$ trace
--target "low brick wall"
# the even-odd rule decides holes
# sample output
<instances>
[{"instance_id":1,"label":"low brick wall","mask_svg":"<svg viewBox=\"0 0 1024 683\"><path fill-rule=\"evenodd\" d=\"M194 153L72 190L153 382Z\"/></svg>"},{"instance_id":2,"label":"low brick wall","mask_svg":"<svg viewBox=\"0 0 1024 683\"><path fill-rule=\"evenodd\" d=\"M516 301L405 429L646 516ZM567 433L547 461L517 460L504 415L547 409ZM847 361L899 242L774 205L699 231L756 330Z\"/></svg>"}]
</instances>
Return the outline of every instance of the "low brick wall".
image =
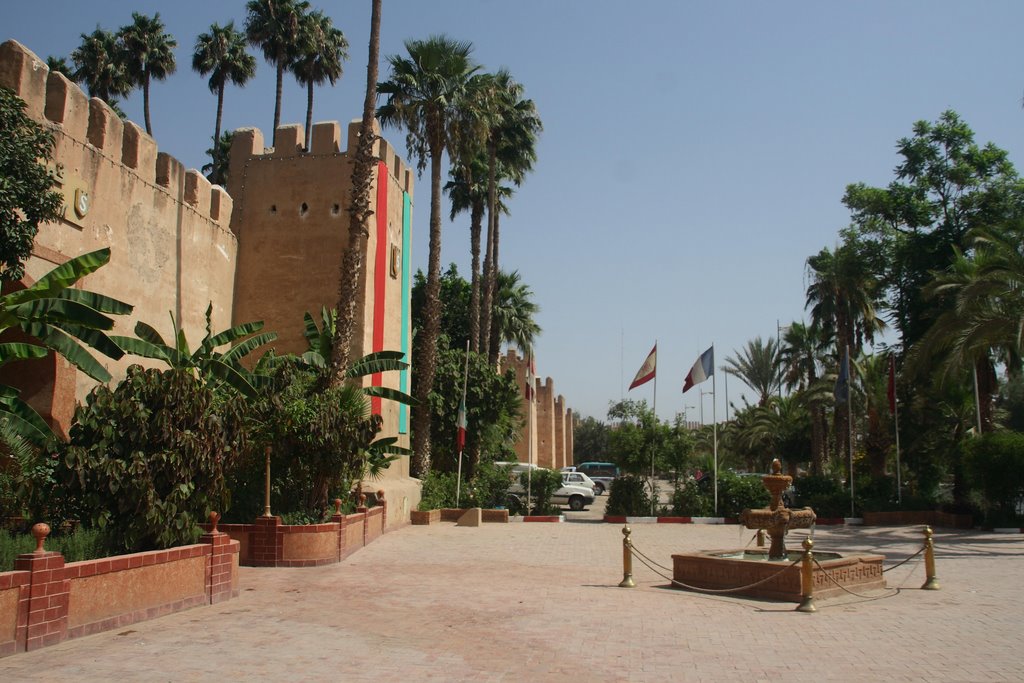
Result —
<instances>
[{"instance_id":1,"label":"low brick wall","mask_svg":"<svg viewBox=\"0 0 1024 683\"><path fill-rule=\"evenodd\" d=\"M112 629L200 605L217 603L238 596L238 562L239 544L224 533L214 531L203 535L200 544L66 564L61 553L41 551L17 556L15 571L0 573L0 656L56 644L67 639Z\"/></svg>"},{"instance_id":2,"label":"low brick wall","mask_svg":"<svg viewBox=\"0 0 1024 683\"><path fill-rule=\"evenodd\" d=\"M217 527L239 543L241 549L239 563L244 566L269 567L308 567L336 563L383 535L387 522L387 502L382 500L380 505L369 508L358 508L356 513L345 515L336 512L328 523L305 525L284 525L278 516L257 518L253 524L221 524Z\"/></svg>"},{"instance_id":3,"label":"low brick wall","mask_svg":"<svg viewBox=\"0 0 1024 683\"><path fill-rule=\"evenodd\" d=\"M890 511L886 512L864 512L863 517L863 525L882 526L902 526L925 525L961 529L969 529L973 527L973 517L969 515L957 514L938 511Z\"/></svg>"}]
</instances>

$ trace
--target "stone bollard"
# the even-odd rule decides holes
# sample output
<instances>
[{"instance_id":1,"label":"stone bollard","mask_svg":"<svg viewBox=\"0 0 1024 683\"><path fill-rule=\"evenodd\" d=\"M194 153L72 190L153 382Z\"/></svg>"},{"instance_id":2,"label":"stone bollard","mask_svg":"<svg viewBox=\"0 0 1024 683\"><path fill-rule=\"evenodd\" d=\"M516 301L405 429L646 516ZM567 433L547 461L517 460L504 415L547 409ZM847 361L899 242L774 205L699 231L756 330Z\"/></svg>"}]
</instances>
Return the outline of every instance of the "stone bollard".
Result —
<instances>
[{"instance_id":1,"label":"stone bollard","mask_svg":"<svg viewBox=\"0 0 1024 683\"><path fill-rule=\"evenodd\" d=\"M929 526L924 527L925 542L924 547L926 574L926 581L921 587L922 590L939 590L940 586L937 580L935 566L933 532Z\"/></svg>"},{"instance_id":2,"label":"stone bollard","mask_svg":"<svg viewBox=\"0 0 1024 683\"><path fill-rule=\"evenodd\" d=\"M631 531L628 525L624 525L622 531L623 537L623 571L624 575L622 581L617 585L620 587L635 587L636 585L632 575L632 562L631 541L630 537Z\"/></svg>"},{"instance_id":3,"label":"stone bollard","mask_svg":"<svg viewBox=\"0 0 1024 683\"><path fill-rule=\"evenodd\" d=\"M809 538L805 538L803 542L804 552L801 571L802 601L796 609L796 611L812 613L817 611L814 604L813 591L813 541Z\"/></svg>"}]
</instances>

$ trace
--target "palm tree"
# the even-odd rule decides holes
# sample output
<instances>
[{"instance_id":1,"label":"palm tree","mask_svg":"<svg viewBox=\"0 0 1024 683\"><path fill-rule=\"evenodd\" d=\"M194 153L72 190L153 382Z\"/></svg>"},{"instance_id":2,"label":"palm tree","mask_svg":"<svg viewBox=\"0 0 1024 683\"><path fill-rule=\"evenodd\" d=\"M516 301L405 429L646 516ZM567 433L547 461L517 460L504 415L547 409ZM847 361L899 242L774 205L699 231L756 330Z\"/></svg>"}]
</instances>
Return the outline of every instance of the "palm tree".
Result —
<instances>
[{"instance_id":1,"label":"palm tree","mask_svg":"<svg viewBox=\"0 0 1024 683\"><path fill-rule=\"evenodd\" d=\"M478 67L471 59L472 45L440 35L423 40L405 41L408 58L397 55L388 58L391 68L390 79L378 85L380 93L388 98L378 110L378 116L383 126L402 127L407 131L407 149L415 157L420 172L430 163L431 192L430 227L424 329L419 332L418 357L414 365L419 374L416 398L421 408L414 412L413 427L414 449L414 474L422 475L429 471L431 455L430 440L430 415L427 398L434 381L440 318L441 210L441 165L443 156L452 138L454 123L469 80Z\"/></svg>"},{"instance_id":2,"label":"palm tree","mask_svg":"<svg viewBox=\"0 0 1024 683\"><path fill-rule=\"evenodd\" d=\"M246 6L248 14L245 25L247 38L252 45L261 49L266 60L276 68L276 93L273 129L276 144L276 131L280 124L280 120L284 70L294 61L301 32L303 17L309 9L309 3L304 0L249 0Z\"/></svg>"},{"instance_id":3,"label":"palm tree","mask_svg":"<svg viewBox=\"0 0 1024 683\"><path fill-rule=\"evenodd\" d=\"M733 357L726 357L726 372L737 377L759 394L759 406L765 406L769 397L777 393L782 383L782 359L780 349L775 339L770 337L765 341L759 336L747 342L744 348Z\"/></svg>"},{"instance_id":4,"label":"palm tree","mask_svg":"<svg viewBox=\"0 0 1024 683\"><path fill-rule=\"evenodd\" d=\"M532 100L523 99L524 87L513 80L509 72L503 68L491 77L487 88L490 92L489 103L482 115L486 128L486 146L488 162L488 228L484 272L484 286L481 331L481 349L486 352L492 364L497 362L498 349L489 349L492 302L497 285L497 274L499 270L499 229L498 188L499 178L510 180L518 187L536 160L535 146L537 137L543 127Z\"/></svg>"},{"instance_id":5,"label":"palm tree","mask_svg":"<svg viewBox=\"0 0 1024 683\"><path fill-rule=\"evenodd\" d=\"M70 80L75 81L74 68L69 65L65 57L60 57L48 56L46 60L47 66L51 73L61 73Z\"/></svg>"},{"instance_id":6,"label":"palm tree","mask_svg":"<svg viewBox=\"0 0 1024 683\"><path fill-rule=\"evenodd\" d=\"M526 356L530 354L535 338L542 332L534 317L540 310L538 305L533 301L533 294L528 285L521 282L518 270L510 273L501 272L498 277L498 285L493 312L494 323L492 327L492 348L498 348L503 343L513 344Z\"/></svg>"},{"instance_id":7,"label":"palm tree","mask_svg":"<svg viewBox=\"0 0 1024 683\"><path fill-rule=\"evenodd\" d=\"M118 35L123 47L126 70L133 84L142 88L144 100L144 116L147 134L152 135L150 111L150 84L152 80L163 80L177 69L173 50L177 44L175 39L168 33L163 32L165 28L158 11L152 18L133 11L133 23L121 28Z\"/></svg>"},{"instance_id":8,"label":"palm tree","mask_svg":"<svg viewBox=\"0 0 1024 683\"><path fill-rule=\"evenodd\" d=\"M969 256L956 249L953 262L946 272L937 274L924 293L931 298L946 297L952 300L952 306L939 316L910 354L909 370L918 374L937 364L941 380L956 376L971 368L977 377L982 431L989 431L994 424L993 400L998 390L995 369L995 362L1003 363L1010 374L1020 375L1024 353L1024 295L1021 284L1024 280L1024 225L1014 225L1003 228L977 228L968 236L974 252Z\"/></svg>"},{"instance_id":9,"label":"palm tree","mask_svg":"<svg viewBox=\"0 0 1024 683\"><path fill-rule=\"evenodd\" d=\"M197 37L192 60L192 69L203 76L210 74L208 85L211 92L217 95L217 109L213 139L217 145L221 138L221 128L225 87L228 81L242 87L254 76L256 68L255 58L247 52L245 35L235 29L233 20L224 26L215 23L211 25L209 33L202 33Z\"/></svg>"},{"instance_id":10,"label":"palm tree","mask_svg":"<svg viewBox=\"0 0 1024 683\"><path fill-rule=\"evenodd\" d=\"M821 474L826 450L827 424L825 409L831 398L830 391L822 391L819 380L825 360L825 353L831 343L817 326L794 321L788 328L783 338L780 353L784 371L784 380L788 389L795 390L801 396L807 407L811 422L811 474Z\"/></svg>"},{"instance_id":11,"label":"palm tree","mask_svg":"<svg viewBox=\"0 0 1024 683\"><path fill-rule=\"evenodd\" d=\"M369 232L366 227L371 216L370 197L376 164L373 154L373 146L377 138L374 128L374 118L376 106L382 0L372 0L366 84L359 138L356 147L351 180L351 191L348 211L349 215L348 240L340 269L337 323L330 358L329 382L333 387L345 381L349 362L356 317L356 300L363 267L363 255Z\"/></svg>"},{"instance_id":12,"label":"palm tree","mask_svg":"<svg viewBox=\"0 0 1024 683\"><path fill-rule=\"evenodd\" d=\"M444 187L451 204L450 218L453 222L458 214L468 211L470 215L471 289L469 327L471 350L476 353L479 349L481 277L480 279L480 259L482 223L486 206L487 194L486 185L483 181L486 171L486 161L479 155L467 162L454 166L450 171L450 180Z\"/></svg>"},{"instance_id":13,"label":"palm tree","mask_svg":"<svg viewBox=\"0 0 1024 683\"><path fill-rule=\"evenodd\" d=\"M90 96L97 97L116 108L118 97L126 96L132 90L132 84L123 61L117 38L114 34L98 27L92 34L81 34L82 44L71 53L71 59L74 65L73 80L85 84Z\"/></svg>"},{"instance_id":14,"label":"palm tree","mask_svg":"<svg viewBox=\"0 0 1024 683\"><path fill-rule=\"evenodd\" d=\"M306 140L306 150L311 149L311 142L314 86L329 81L333 86L342 74L342 62L348 59L348 43L341 30L334 27L331 19L319 11L314 11L302 17L300 40L297 57L290 67L298 82L307 87Z\"/></svg>"},{"instance_id":15,"label":"palm tree","mask_svg":"<svg viewBox=\"0 0 1024 683\"><path fill-rule=\"evenodd\" d=\"M812 323L833 336L836 344L836 366L845 351L851 359L860 355L864 344L873 342L875 335L885 328L885 322L876 314L880 303L880 285L867 266L855 242L849 241L832 251L826 248L808 259L807 265L811 280L806 295L807 307L811 309ZM837 404L834 414L834 431L839 434L848 423L850 406L848 402ZM838 455L847 455L849 439L836 439Z\"/></svg>"},{"instance_id":16,"label":"palm tree","mask_svg":"<svg viewBox=\"0 0 1024 683\"><path fill-rule=\"evenodd\" d=\"M229 173L230 151L235 131L226 131L220 137L214 146L206 150L206 154L210 157L210 162L203 165L202 170L211 184L227 186Z\"/></svg>"}]
</instances>

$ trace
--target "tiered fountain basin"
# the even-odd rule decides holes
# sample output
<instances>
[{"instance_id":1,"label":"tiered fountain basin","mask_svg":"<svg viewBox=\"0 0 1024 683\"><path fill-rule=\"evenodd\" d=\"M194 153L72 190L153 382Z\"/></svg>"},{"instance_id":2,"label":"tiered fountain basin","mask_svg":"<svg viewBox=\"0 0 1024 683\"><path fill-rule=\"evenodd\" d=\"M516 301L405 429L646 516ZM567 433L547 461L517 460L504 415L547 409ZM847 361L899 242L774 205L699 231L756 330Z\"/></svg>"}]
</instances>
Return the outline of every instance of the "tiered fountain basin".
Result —
<instances>
[{"instance_id":1,"label":"tiered fountain basin","mask_svg":"<svg viewBox=\"0 0 1024 683\"><path fill-rule=\"evenodd\" d=\"M802 556L802 552L790 551L786 560L768 560L768 551L761 549L747 550L712 550L695 553L673 555L673 580L696 588L723 590L750 585L777 575L758 586L729 594L757 598L800 602L802 594L800 564L785 571L780 571ZM837 597L845 593L844 588L858 593L886 587L883 572L884 555L844 554L814 551L814 556L819 562L813 566L813 590L815 600Z\"/></svg>"},{"instance_id":2,"label":"tiered fountain basin","mask_svg":"<svg viewBox=\"0 0 1024 683\"><path fill-rule=\"evenodd\" d=\"M673 579L678 587L690 586L701 589L723 590L736 589L732 594L752 597L801 602L803 595L800 566L793 562L803 557L803 552L786 551L785 538L790 529L811 528L817 516L811 508L792 510L785 507L780 494L792 483L792 477L781 474L781 462L776 458L772 463L772 474L763 476L763 484L772 496L769 508L744 510L739 521L748 528L766 531L771 540L770 549L705 551L698 553L673 555ZM851 591L858 592L886 587L881 567L885 556L854 554L844 556L833 552L815 552L812 567L813 598L827 599Z\"/></svg>"}]
</instances>

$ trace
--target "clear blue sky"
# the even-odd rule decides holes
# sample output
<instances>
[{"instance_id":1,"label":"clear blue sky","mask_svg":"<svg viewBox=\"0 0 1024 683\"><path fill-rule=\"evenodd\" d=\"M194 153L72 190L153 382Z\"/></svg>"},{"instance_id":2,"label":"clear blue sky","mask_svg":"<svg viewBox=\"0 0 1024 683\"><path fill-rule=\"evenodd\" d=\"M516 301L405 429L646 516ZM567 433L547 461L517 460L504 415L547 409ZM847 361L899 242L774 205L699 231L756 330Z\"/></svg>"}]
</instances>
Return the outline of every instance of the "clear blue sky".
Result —
<instances>
[{"instance_id":1,"label":"clear blue sky","mask_svg":"<svg viewBox=\"0 0 1024 683\"><path fill-rule=\"evenodd\" d=\"M920 119L934 120L947 107L959 112L981 141L1004 147L1019 166L1023 139L1024 1L711 2L578 0L383 0L382 56L403 52L403 40L443 33L475 44L475 58L489 70L507 67L535 101L544 122L536 171L517 193L502 224L502 267L519 270L541 305L537 373L554 378L556 389L579 414L604 418L609 401L623 397L652 399L653 384L624 392L655 340L659 343L657 412L666 420L686 405L693 420L702 401L697 388L681 396L682 380L701 351L714 342L718 365L755 335L775 336L777 323L804 318L805 259L835 240L849 220L840 200L848 182L887 185L896 164L895 144ZM131 21L131 10L159 14L178 41L178 73L152 87L154 134L161 149L198 169L214 127L215 98L189 66L195 38L214 22L245 21L243 0L96 2L73 0L5 1L0 40L15 38L41 57L68 55L97 24L112 31ZM364 86L370 2L316 2L346 34L351 46L345 74L335 87L316 90L314 120L349 120L360 115ZM243 89L228 87L225 103L225 128L257 126L269 135L273 115L274 71L260 56L257 78ZM430 190L426 176L418 182L414 218L414 267L425 269ZM443 263L455 261L468 276L468 217L444 225ZM283 122L305 121L305 90L286 79ZM123 105L130 118L142 124L141 92ZM718 417L724 417L725 385L718 373ZM733 403L745 389L734 377L728 387ZM387 137L401 147L405 136L392 130ZM710 421L711 396L703 408Z\"/></svg>"}]
</instances>

